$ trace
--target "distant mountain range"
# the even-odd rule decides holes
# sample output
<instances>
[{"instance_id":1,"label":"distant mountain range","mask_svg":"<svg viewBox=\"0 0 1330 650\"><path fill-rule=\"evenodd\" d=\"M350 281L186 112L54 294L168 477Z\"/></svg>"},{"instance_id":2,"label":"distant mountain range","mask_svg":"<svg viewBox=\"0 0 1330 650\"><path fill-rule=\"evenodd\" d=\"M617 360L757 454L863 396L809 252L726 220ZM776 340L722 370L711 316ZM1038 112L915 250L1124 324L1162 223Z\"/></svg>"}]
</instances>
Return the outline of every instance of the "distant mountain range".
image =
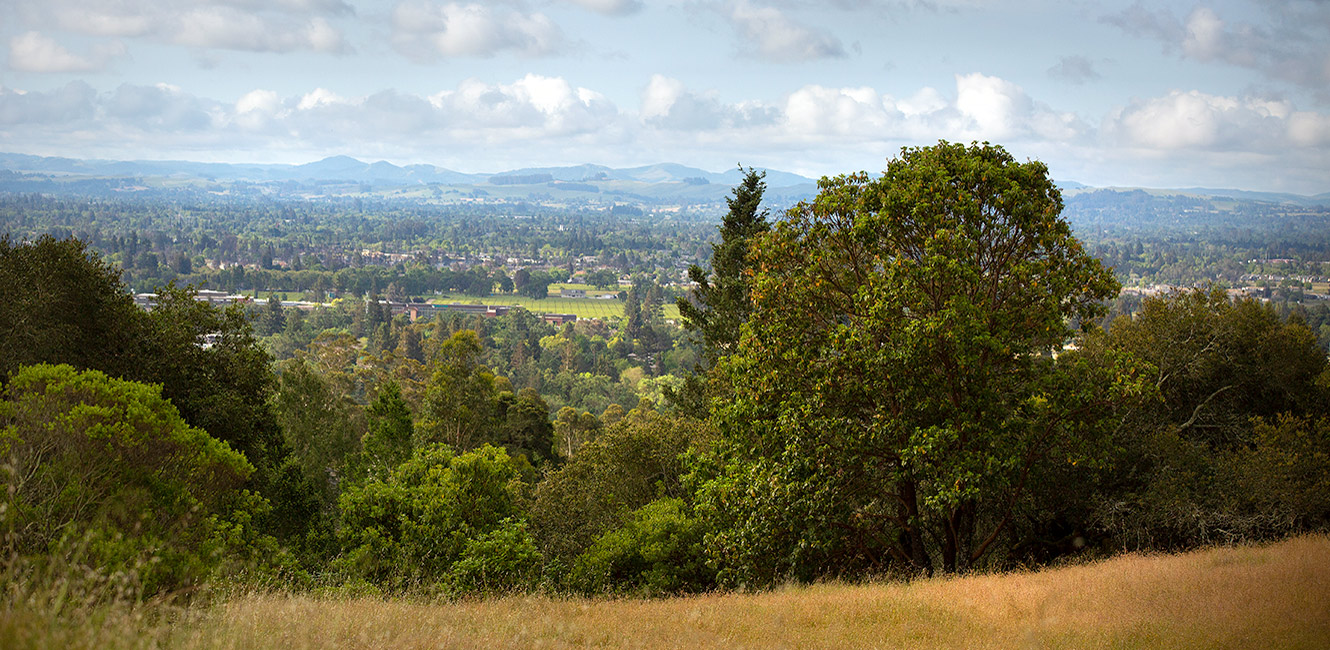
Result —
<instances>
[{"instance_id":1,"label":"distant mountain range","mask_svg":"<svg viewBox=\"0 0 1330 650\"><path fill-rule=\"evenodd\" d=\"M718 173L669 162L623 169L591 164L571 166L522 168L495 173L466 173L426 164L399 166L383 161L367 163L348 156L336 156L305 164L242 164L177 161L131 161L89 160L0 153L0 191L100 193L138 190L201 191L215 193L257 192L299 196L374 195L440 200L456 197L519 200L566 200L571 202L665 204L720 204L744 174L737 168ZM1072 181L1058 181L1068 198L1097 191L1132 192L1140 189L1153 196L1175 195L1309 206L1330 206L1330 192L1314 196L1208 188L1162 189L1132 188L1094 188ZM816 195L816 180L781 170L765 169L768 199L777 204L787 204Z\"/></svg>"},{"instance_id":2,"label":"distant mountain range","mask_svg":"<svg viewBox=\"0 0 1330 650\"><path fill-rule=\"evenodd\" d=\"M219 181L271 182L276 181L319 182L338 181L398 185L438 183L447 185L488 183L492 178L549 176L551 181L573 182L630 181L645 183L670 183L701 182L734 185L743 177L738 168L720 173L669 163L629 168L614 168L590 164L562 167L525 168L493 173L465 173L431 165L420 164L399 166L383 161L367 163L348 156L336 156L302 165L206 163L183 161L127 161L87 160L0 153L0 168L16 172L102 176L161 177L186 177ZM816 184L814 179L787 172L758 169L767 172L766 183L773 188Z\"/></svg>"}]
</instances>

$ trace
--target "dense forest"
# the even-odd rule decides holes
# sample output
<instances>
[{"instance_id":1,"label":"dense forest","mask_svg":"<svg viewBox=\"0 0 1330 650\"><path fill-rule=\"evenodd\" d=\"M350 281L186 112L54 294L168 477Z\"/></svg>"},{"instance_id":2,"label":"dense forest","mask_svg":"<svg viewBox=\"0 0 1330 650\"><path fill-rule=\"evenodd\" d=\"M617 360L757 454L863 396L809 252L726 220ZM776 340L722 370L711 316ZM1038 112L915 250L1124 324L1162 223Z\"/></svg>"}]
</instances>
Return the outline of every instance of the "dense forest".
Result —
<instances>
[{"instance_id":1,"label":"dense forest","mask_svg":"<svg viewBox=\"0 0 1330 650\"><path fill-rule=\"evenodd\" d=\"M733 191L719 226L697 215L511 210L347 201L201 200L187 203L22 194L0 195L0 377L0 472L5 482L0 524L7 576L48 576L143 600L205 591L203 585L278 585L281 589L455 597L517 592L666 595L835 579L851 581L1039 566L1065 558L1278 538L1330 526L1330 377L1324 345L1330 338L1323 277L1330 252L1325 209L1288 206L1247 213L1250 203L1136 196L1156 214L1130 218L1093 191L1064 198L1041 162L1018 162L1000 146L945 144L904 150L879 177L861 173L822 180L816 197L783 210L763 203L763 176L751 171ZM520 306L493 316L453 311L413 321L392 305L522 293L538 300L568 280L621 292L622 316L555 324ZM201 287L251 296L223 308L195 299ZM133 292L154 291L151 310L135 305Z\"/></svg>"}]
</instances>

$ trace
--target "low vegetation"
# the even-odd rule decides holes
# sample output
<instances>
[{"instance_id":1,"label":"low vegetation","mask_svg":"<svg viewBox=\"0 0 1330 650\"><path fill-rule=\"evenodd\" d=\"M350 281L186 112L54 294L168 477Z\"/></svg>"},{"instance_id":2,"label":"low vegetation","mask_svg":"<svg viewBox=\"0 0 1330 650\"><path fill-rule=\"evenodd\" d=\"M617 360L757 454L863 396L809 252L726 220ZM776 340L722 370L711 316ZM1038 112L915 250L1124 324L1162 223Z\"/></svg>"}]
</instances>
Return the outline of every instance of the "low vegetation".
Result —
<instances>
[{"instance_id":1,"label":"low vegetation","mask_svg":"<svg viewBox=\"0 0 1330 650\"><path fill-rule=\"evenodd\" d=\"M1129 554L1098 562L1037 571L854 585L832 583L785 587L754 594L709 594L660 600L595 599L524 596L445 602L326 594L236 593L207 608L188 610L160 605L66 605L61 611L47 594L10 594L0 618L0 645L9 648L137 648L310 650L353 647L370 649L461 648L770 648L793 647L886 648L1202 648L1225 647L1319 648L1330 635L1330 537L1308 536L1270 545L1221 548L1175 555Z\"/></svg>"}]
</instances>

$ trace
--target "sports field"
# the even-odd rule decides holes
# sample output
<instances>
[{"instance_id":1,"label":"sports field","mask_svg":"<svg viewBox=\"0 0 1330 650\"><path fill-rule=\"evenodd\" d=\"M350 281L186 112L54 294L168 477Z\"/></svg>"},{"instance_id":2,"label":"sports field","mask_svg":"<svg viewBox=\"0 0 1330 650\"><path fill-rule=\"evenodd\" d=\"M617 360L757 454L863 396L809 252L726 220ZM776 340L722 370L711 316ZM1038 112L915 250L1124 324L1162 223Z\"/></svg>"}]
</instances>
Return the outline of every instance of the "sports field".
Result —
<instances>
[{"instance_id":1,"label":"sports field","mask_svg":"<svg viewBox=\"0 0 1330 650\"><path fill-rule=\"evenodd\" d=\"M469 296L447 297L436 299L430 302L496 305L520 305L534 313L565 313L574 314L580 319L599 319L622 318L624 302L616 299L608 300L589 298L584 299L553 297L537 300L525 296L507 295L494 295L483 298L478 298ZM673 304L665 304L664 309L664 317L668 320L677 320L679 316L678 308Z\"/></svg>"}]
</instances>

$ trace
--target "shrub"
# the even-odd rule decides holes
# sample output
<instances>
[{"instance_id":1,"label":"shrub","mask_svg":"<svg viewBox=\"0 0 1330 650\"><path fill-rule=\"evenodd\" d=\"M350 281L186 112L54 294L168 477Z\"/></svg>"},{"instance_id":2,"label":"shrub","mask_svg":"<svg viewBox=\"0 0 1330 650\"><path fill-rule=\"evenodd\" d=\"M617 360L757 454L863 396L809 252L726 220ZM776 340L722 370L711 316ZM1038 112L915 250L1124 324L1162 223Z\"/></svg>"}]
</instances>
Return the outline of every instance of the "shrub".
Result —
<instances>
[{"instance_id":1,"label":"shrub","mask_svg":"<svg viewBox=\"0 0 1330 650\"><path fill-rule=\"evenodd\" d=\"M457 561L452 564L446 577L449 590L455 594L476 593L489 594L528 591L536 585L540 577L543 559L524 521L520 519L505 519L497 528L467 541Z\"/></svg>"},{"instance_id":2,"label":"shrub","mask_svg":"<svg viewBox=\"0 0 1330 650\"><path fill-rule=\"evenodd\" d=\"M260 555L247 552L272 541L254 531L252 518L268 509L266 500L238 489L254 470L243 455L201 430L188 426L158 387L108 377L99 371L78 371L67 365L41 365L19 368L5 389L0 404L0 456L4 461L5 494L0 519L4 531L3 548L10 555L37 557L60 553L60 549L80 548L80 562L107 572L122 571L136 575L142 596L187 586L206 578L225 561Z\"/></svg>"},{"instance_id":3,"label":"shrub","mask_svg":"<svg viewBox=\"0 0 1330 650\"><path fill-rule=\"evenodd\" d=\"M456 562L469 557L473 565L482 564L489 555L484 544L493 544L497 538L482 542L474 541L521 517L524 485L520 480L519 466L505 451L488 445L458 456L447 445L437 444L422 448L384 479L373 478L344 492L340 498L341 522L338 534L344 552L334 565L351 577L363 579L390 590L443 586ZM459 573L471 570L460 566Z\"/></svg>"},{"instance_id":4,"label":"shrub","mask_svg":"<svg viewBox=\"0 0 1330 650\"><path fill-rule=\"evenodd\" d=\"M635 409L628 416L612 425L597 439L585 445L560 469L549 474L537 487L532 508L532 526L543 551L548 557L570 562L589 547L601 534L620 525L628 514L654 500L663 497L683 497L687 493L679 480L685 468L680 456L693 444L709 434L705 423L687 418L670 416L647 410Z\"/></svg>"},{"instance_id":5,"label":"shrub","mask_svg":"<svg viewBox=\"0 0 1330 650\"><path fill-rule=\"evenodd\" d=\"M666 498L652 502L632 513L623 526L600 536L590 548L576 559L570 577L571 587L587 593L629 592L644 595L665 595L704 590L714 585L715 573L705 565L702 545L704 530L702 524L680 499Z\"/></svg>"}]
</instances>

